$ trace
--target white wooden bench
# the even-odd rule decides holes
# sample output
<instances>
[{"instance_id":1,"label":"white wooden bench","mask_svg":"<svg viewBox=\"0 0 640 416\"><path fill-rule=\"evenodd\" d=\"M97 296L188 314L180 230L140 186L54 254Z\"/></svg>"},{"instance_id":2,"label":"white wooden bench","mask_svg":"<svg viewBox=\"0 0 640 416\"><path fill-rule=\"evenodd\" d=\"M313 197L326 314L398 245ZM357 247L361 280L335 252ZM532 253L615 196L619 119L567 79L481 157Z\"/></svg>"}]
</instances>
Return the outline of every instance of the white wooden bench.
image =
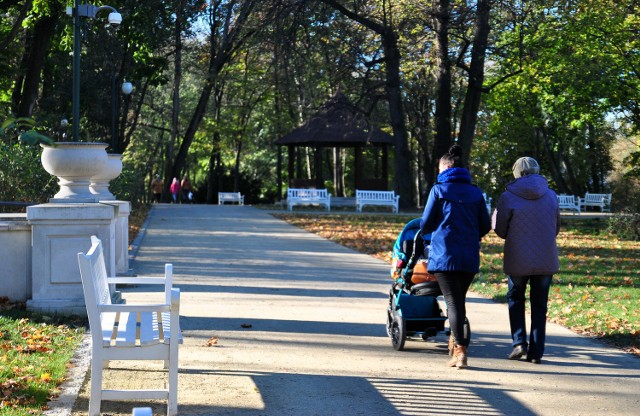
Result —
<instances>
[{"instance_id":1,"label":"white wooden bench","mask_svg":"<svg viewBox=\"0 0 640 416\"><path fill-rule=\"evenodd\" d=\"M586 207L596 207L600 208L601 212L610 212L611 194L603 194L589 193L587 192L584 198L579 198L579 204L581 209L584 209Z\"/></svg>"},{"instance_id":2,"label":"white wooden bench","mask_svg":"<svg viewBox=\"0 0 640 416\"><path fill-rule=\"evenodd\" d=\"M327 192L327 189L313 189L293 188L289 188L287 194L287 202L288 210L292 211L294 205L313 205L311 204L325 205L327 211L330 211L331 203L331 194Z\"/></svg>"},{"instance_id":3,"label":"white wooden bench","mask_svg":"<svg viewBox=\"0 0 640 416\"><path fill-rule=\"evenodd\" d=\"M575 196L572 195L558 194L557 197L559 208L561 210L565 210L574 211L579 214L581 213L581 209Z\"/></svg>"},{"instance_id":4,"label":"white wooden bench","mask_svg":"<svg viewBox=\"0 0 640 416\"><path fill-rule=\"evenodd\" d=\"M107 276L101 241L97 237L91 236L91 247L87 253L77 254L92 339L91 374L89 416L99 416L102 400L167 400L167 415L177 415L178 353L178 345L182 340L179 324L180 290L172 287L172 264L165 264L165 277L122 277L112 278ZM168 372L168 381L166 389L116 390L102 389L103 370L108 364L109 360L163 360ZM164 301L156 304L112 304L110 286L117 284L151 284L164 286Z\"/></svg>"},{"instance_id":5,"label":"white wooden bench","mask_svg":"<svg viewBox=\"0 0 640 416\"><path fill-rule=\"evenodd\" d=\"M358 212L362 212L362 208L367 205L388 206L392 207L392 212L397 213L399 209L399 195L395 195L395 191L385 191L363 190L356 190L356 209Z\"/></svg>"},{"instance_id":6,"label":"white wooden bench","mask_svg":"<svg viewBox=\"0 0 640 416\"><path fill-rule=\"evenodd\" d=\"M222 205L226 202L237 203L240 205L244 205L244 196L243 194L242 196L240 192L218 192L218 205Z\"/></svg>"}]
</instances>

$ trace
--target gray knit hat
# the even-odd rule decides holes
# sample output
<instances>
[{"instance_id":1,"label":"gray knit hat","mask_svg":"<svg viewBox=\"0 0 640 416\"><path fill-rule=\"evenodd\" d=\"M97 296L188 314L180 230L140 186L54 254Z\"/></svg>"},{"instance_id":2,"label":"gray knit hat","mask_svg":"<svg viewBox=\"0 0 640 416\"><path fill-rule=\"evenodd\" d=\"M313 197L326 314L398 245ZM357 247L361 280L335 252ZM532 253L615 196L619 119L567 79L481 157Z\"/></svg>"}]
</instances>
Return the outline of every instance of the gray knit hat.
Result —
<instances>
[{"instance_id":1,"label":"gray knit hat","mask_svg":"<svg viewBox=\"0 0 640 416\"><path fill-rule=\"evenodd\" d=\"M530 174L538 174L540 170L538 162L534 159L530 157L520 157L514 164L512 170L513 170L513 174L516 179Z\"/></svg>"}]
</instances>

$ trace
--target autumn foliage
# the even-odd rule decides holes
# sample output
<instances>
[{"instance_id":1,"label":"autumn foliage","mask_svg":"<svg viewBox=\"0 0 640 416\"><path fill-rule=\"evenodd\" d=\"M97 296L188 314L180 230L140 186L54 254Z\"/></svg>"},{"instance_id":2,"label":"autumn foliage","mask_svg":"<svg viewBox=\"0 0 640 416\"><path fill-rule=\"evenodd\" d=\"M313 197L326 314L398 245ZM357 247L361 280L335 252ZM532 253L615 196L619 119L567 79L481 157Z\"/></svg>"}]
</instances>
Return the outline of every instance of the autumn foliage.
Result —
<instances>
[{"instance_id":1,"label":"autumn foliage","mask_svg":"<svg viewBox=\"0 0 640 416\"><path fill-rule=\"evenodd\" d=\"M0 366L0 414L23 414L38 413L46 409L46 405L52 393L55 394L56 387L63 382L69 361L81 337L82 331L65 324L38 322L28 317L12 317L23 314L23 310L8 302L7 298L0 298Z\"/></svg>"}]
</instances>

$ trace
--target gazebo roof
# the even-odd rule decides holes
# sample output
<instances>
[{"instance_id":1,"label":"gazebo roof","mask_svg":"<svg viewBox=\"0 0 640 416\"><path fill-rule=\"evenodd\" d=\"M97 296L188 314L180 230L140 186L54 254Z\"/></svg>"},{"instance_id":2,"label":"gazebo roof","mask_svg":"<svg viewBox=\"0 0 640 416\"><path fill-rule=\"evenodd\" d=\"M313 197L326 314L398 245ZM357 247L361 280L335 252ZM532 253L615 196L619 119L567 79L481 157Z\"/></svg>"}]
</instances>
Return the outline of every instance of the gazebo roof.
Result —
<instances>
[{"instance_id":1,"label":"gazebo roof","mask_svg":"<svg viewBox=\"0 0 640 416\"><path fill-rule=\"evenodd\" d=\"M384 132L369 122L363 112L349 101L344 94L338 92L320 108L318 112L296 129L277 140L274 144L281 145L287 145L333 147L354 147L368 144L379 145L394 144L393 136Z\"/></svg>"}]
</instances>

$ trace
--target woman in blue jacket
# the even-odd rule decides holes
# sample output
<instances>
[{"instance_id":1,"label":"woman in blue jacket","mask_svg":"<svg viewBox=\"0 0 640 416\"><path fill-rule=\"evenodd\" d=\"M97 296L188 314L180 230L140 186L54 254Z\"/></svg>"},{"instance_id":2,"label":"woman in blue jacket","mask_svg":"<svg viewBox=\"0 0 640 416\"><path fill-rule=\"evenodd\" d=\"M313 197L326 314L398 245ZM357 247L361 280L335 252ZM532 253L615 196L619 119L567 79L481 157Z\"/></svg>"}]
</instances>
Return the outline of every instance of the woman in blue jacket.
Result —
<instances>
[{"instance_id":1,"label":"woman in blue jacket","mask_svg":"<svg viewBox=\"0 0 640 416\"><path fill-rule=\"evenodd\" d=\"M467 348L470 341L464 337L464 323L466 315L465 298L469 287L475 275L479 270L480 259L479 255L480 239L490 231L491 223L482 192L472 184L469 171L462 166L462 148L454 144L446 154L440 158L437 182L431 190L424 210L420 225L423 233L431 233L431 239L428 262L428 270L435 275L446 301L449 321L452 333L449 346L453 357L448 363L449 367L467 368Z\"/></svg>"}]
</instances>

